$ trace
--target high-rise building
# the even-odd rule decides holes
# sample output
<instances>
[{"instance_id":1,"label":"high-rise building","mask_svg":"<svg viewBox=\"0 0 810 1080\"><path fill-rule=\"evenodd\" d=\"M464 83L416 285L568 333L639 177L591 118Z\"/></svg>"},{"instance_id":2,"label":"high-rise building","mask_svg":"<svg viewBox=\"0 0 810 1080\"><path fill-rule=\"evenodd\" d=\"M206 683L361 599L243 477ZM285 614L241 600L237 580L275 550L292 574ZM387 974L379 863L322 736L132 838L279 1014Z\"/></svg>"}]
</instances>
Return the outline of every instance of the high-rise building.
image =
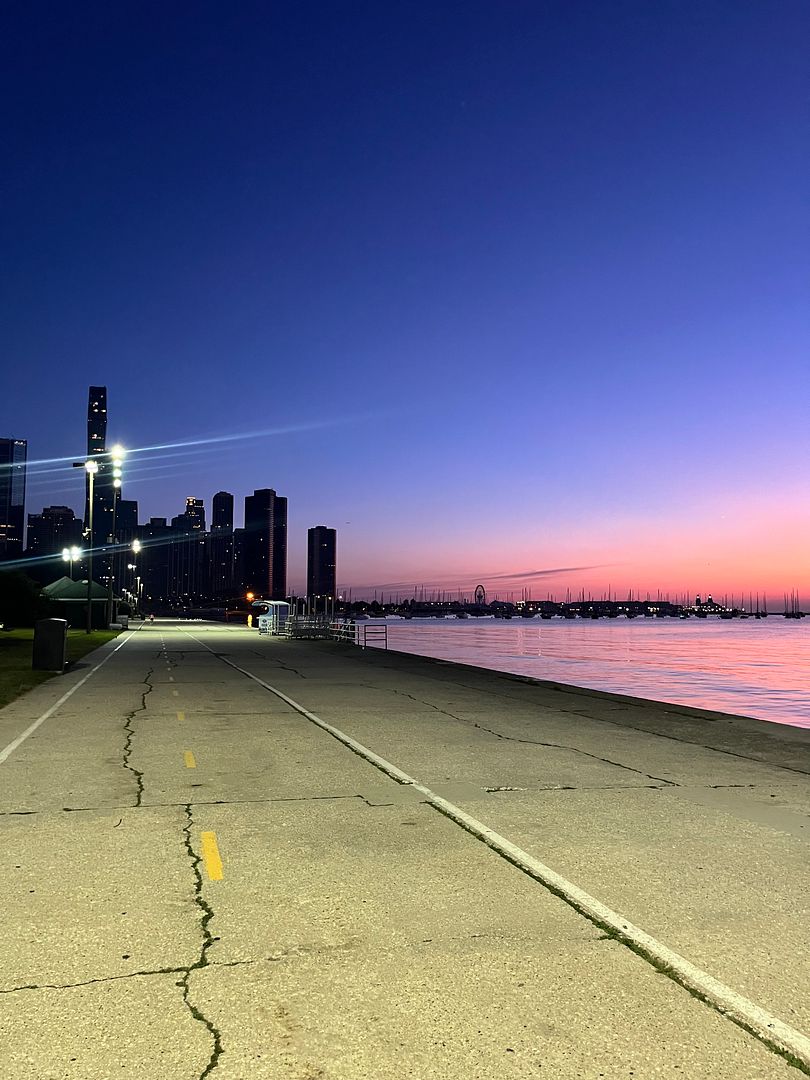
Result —
<instances>
[{"instance_id":1,"label":"high-rise building","mask_svg":"<svg viewBox=\"0 0 810 1080\"><path fill-rule=\"evenodd\" d=\"M120 542L126 542L134 539L138 524L138 500L126 500L120 499L118 504L116 528L116 533Z\"/></svg>"},{"instance_id":2,"label":"high-rise building","mask_svg":"<svg viewBox=\"0 0 810 1080\"><path fill-rule=\"evenodd\" d=\"M141 549L134 560L142 586L141 595L147 610L162 609L169 603L169 554L175 534L165 518L152 517L148 523L139 527L138 531L141 544Z\"/></svg>"},{"instance_id":3,"label":"high-rise building","mask_svg":"<svg viewBox=\"0 0 810 1080\"><path fill-rule=\"evenodd\" d=\"M185 516L192 520L191 531L198 532L205 532L205 512L203 500L190 497L186 499L186 505Z\"/></svg>"},{"instance_id":4,"label":"high-rise building","mask_svg":"<svg viewBox=\"0 0 810 1080\"><path fill-rule=\"evenodd\" d=\"M259 489L245 499L245 526L243 542L244 586L261 598L281 600L286 598L287 540L287 499L277 495L273 489Z\"/></svg>"},{"instance_id":5,"label":"high-rise building","mask_svg":"<svg viewBox=\"0 0 810 1080\"><path fill-rule=\"evenodd\" d=\"M307 597L336 597L336 530L321 525L308 529L307 593Z\"/></svg>"},{"instance_id":6,"label":"high-rise building","mask_svg":"<svg viewBox=\"0 0 810 1080\"><path fill-rule=\"evenodd\" d=\"M19 558L23 550L25 518L25 501L27 444L26 440L2 438L0 442L0 560Z\"/></svg>"},{"instance_id":7,"label":"high-rise building","mask_svg":"<svg viewBox=\"0 0 810 1080\"><path fill-rule=\"evenodd\" d=\"M137 500L125 500L119 498L117 506L115 531L116 535L117 547L115 554L115 582L118 588L125 584L129 579L127 568L133 557L131 547L133 541L138 538L138 505Z\"/></svg>"},{"instance_id":8,"label":"high-rise building","mask_svg":"<svg viewBox=\"0 0 810 1080\"><path fill-rule=\"evenodd\" d=\"M171 526L173 533L169 552L168 575L168 592L171 600L187 605L194 605L208 592L206 568L205 514L203 500L190 497L186 499L185 512L172 518Z\"/></svg>"},{"instance_id":9,"label":"high-rise building","mask_svg":"<svg viewBox=\"0 0 810 1080\"><path fill-rule=\"evenodd\" d=\"M95 549L103 548L113 540L113 521L115 514L116 501L120 498L120 489L116 489L113 483L113 466L109 460L102 457L97 462L98 468L93 480L92 537L87 536L87 541ZM103 386L90 386L89 391L87 421L87 458L106 454L107 413L107 388ZM87 531L90 527L90 479L88 474L86 478L85 525ZM99 569L95 570L94 577L101 578L110 573L109 560L105 555Z\"/></svg>"},{"instance_id":10,"label":"high-rise building","mask_svg":"<svg viewBox=\"0 0 810 1080\"><path fill-rule=\"evenodd\" d=\"M34 557L44 557L61 555L63 548L82 545L82 521L76 518L73 509L66 506L51 506L43 508L41 514L28 514L27 543L27 555Z\"/></svg>"},{"instance_id":11,"label":"high-rise building","mask_svg":"<svg viewBox=\"0 0 810 1080\"><path fill-rule=\"evenodd\" d=\"M245 559L245 528L235 528L233 535L233 570L234 592L239 593L244 592L246 588Z\"/></svg>"},{"instance_id":12,"label":"high-rise building","mask_svg":"<svg viewBox=\"0 0 810 1080\"><path fill-rule=\"evenodd\" d=\"M88 457L96 454L103 453L106 449L107 409L107 390L105 386L90 386L89 391L87 426L87 451Z\"/></svg>"},{"instance_id":13,"label":"high-rise building","mask_svg":"<svg viewBox=\"0 0 810 1080\"><path fill-rule=\"evenodd\" d=\"M209 535L206 552L207 581L210 597L218 599L226 599L234 595L235 589L234 573L235 563L233 520L234 499L231 493L220 491L215 494L212 501L212 527Z\"/></svg>"},{"instance_id":14,"label":"high-rise building","mask_svg":"<svg viewBox=\"0 0 810 1080\"><path fill-rule=\"evenodd\" d=\"M203 581L206 538L204 534L192 528L184 533L176 531L169 548L168 575L168 592L171 601L186 606L195 606L207 592Z\"/></svg>"},{"instance_id":15,"label":"high-rise building","mask_svg":"<svg viewBox=\"0 0 810 1080\"><path fill-rule=\"evenodd\" d=\"M234 527L234 498L231 493L220 491L213 496L212 505L212 530L224 530L232 532Z\"/></svg>"}]
</instances>

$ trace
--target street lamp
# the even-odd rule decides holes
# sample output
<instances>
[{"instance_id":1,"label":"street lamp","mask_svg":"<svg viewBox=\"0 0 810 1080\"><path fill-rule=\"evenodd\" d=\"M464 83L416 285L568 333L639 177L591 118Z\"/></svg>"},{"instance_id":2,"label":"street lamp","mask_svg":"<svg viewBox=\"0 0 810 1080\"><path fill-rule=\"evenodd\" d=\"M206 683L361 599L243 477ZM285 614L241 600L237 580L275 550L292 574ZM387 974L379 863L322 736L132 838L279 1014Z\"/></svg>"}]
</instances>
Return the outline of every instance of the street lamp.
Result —
<instances>
[{"instance_id":1,"label":"street lamp","mask_svg":"<svg viewBox=\"0 0 810 1080\"><path fill-rule=\"evenodd\" d=\"M140 577L137 573L138 567L137 558L142 549L142 542L137 538L132 541L131 548L135 560L131 563L127 564L127 568L133 573L135 582L137 595L136 610L140 610Z\"/></svg>"},{"instance_id":2,"label":"street lamp","mask_svg":"<svg viewBox=\"0 0 810 1080\"><path fill-rule=\"evenodd\" d=\"M119 492L122 482L122 469L123 461L126 451L117 443L109 452L111 460L113 477L112 484L113 489L112 498L112 530L110 536L111 548L108 569L107 625L113 621L114 584L117 503L119 499Z\"/></svg>"},{"instance_id":3,"label":"street lamp","mask_svg":"<svg viewBox=\"0 0 810 1080\"><path fill-rule=\"evenodd\" d=\"M81 549L74 545L69 548L63 548L62 555L64 561L69 562L70 566L69 572L71 581L73 580L73 567L74 561L81 558L82 554Z\"/></svg>"},{"instance_id":4,"label":"street lamp","mask_svg":"<svg viewBox=\"0 0 810 1080\"><path fill-rule=\"evenodd\" d=\"M93 553L93 513L94 491L94 478L98 471L98 463L93 460L88 460L83 464L88 476L89 486L89 533L87 595L87 612L86 633L90 634L92 630L92 575Z\"/></svg>"}]
</instances>

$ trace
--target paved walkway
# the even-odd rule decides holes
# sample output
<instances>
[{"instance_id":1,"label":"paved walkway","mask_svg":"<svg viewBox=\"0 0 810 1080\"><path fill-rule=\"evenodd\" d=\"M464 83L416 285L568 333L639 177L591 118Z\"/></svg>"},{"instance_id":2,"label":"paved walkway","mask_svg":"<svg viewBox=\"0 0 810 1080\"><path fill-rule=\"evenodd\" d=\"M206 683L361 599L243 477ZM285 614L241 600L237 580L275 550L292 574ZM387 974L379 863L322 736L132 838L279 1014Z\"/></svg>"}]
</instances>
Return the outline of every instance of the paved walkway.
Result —
<instances>
[{"instance_id":1,"label":"paved walkway","mask_svg":"<svg viewBox=\"0 0 810 1080\"><path fill-rule=\"evenodd\" d=\"M350 646L275 641L243 628L158 622L105 646L68 675L44 685L0 712L0 834L3 933L0 939L0 1077L4 1080L198 1080L330 1080L683 1077L687 1080L785 1080L810 1070L808 971L808 902L810 879L810 731L532 685L509 676ZM47 720L33 725L71 690Z\"/></svg>"}]
</instances>

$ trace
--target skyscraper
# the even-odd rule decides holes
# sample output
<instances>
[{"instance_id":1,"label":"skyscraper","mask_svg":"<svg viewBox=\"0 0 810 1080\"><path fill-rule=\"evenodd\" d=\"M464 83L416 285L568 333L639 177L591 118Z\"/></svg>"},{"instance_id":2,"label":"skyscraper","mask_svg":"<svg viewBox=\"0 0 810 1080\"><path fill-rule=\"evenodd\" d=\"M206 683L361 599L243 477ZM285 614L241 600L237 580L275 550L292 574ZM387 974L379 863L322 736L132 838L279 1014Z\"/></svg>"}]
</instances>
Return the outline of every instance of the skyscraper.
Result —
<instances>
[{"instance_id":1,"label":"skyscraper","mask_svg":"<svg viewBox=\"0 0 810 1080\"><path fill-rule=\"evenodd\" d=\"M9 439L0 439L0 560L18 558L22 554L24 537L27 440Z\"/></svg>"},{"instance_id":2,"label":"skyscraper","mask_svg":"<svg viewBox=\"0 0 810 1080\"><path fill-rule=\"evenodd\" d=\"M334 597L336 593L336 530L321 525L308 529L307 593L308 597L322 596Z\"/></svg>"},{"instance_id":3,"label":"skyscraper","mask_svg":"<svg viewBox=\"0 0 810 1080\"><path fill-rule=\"evenodd\" d=\"M107 406L107 389L103 386L90 386L89 391L87 426L87 456L105 452L106 448Z\"/></svg>"},{"instance_id":4,"label":"skyscraper","mask_svg":"<svg viewBox=\"0 0 810 1080\"><path fill-rule=\"evenodd\" d=\"M184 513L176 516L171 520L172 538L169 551L168 590L169 596L185 604L195 603L206 591L205 572L206 555L205 534L205 513L203 500L188 496Z\"/></svg>"},{"instance_id":5,"label":"skyscraper","mask_svg":"<svg viewBox=\"0 0 810 1080\"><path fill-rule=\"evenodd\" d=\"M231 493L220 491L213 496L212 505L212 530L224 530L232 532L234 525L234 498Z\"/></svg>"},{"instance_id":6,"label":"skyscraper","mask_svg":"<svg viewBox=\"0 0 810 1080\"><path fill-rule=\"evenodd\" d=\"M205 532L205 512L203 499L190 497L186 499L186 505L185 516L191 519L191 531L198 532Z\"/></svg>"},{"instance_id":7,"label":"skyscraper","mask_svg":"<svg viewBox=\"0 0 810 1080\"><path fill-rule=\"evenodd\" d=\"M40 514L28 514L27 553L32 556L43 557L59 555L65 547L81 546L82 524L81 520L76 518L72 508L62 505L45 507Z\"/></svg>"},{"instance_id":8,"label":"skyscraper","mask_svg":"<svg viewBox=\"0 0 810 1080\"><path fill-rule=\"evenodd\" d=\"M112 537L115 499L120 497L120 491L113 486L113 475L111 463L101 457L98 461L98 470L94 477L93 490L93 534L87 540L95 548L104 547ZM103 386L90 386L89 391L87 421L87 458L105 454L106 450L107 415L107 389ZM89 475L86 479L85 526L89 530L90 514L89 496L90 490ZM104 559L103 575L109 573L108 560Z\"/></svg>"},{"instance_id":9,"label":"skyscraper","mask_svg":"<svg viewBox=\"0 0 810 1080\"><path fill-rule=\"evenodd\" d=\"M235 590L234 575L235 560L233 522L234 497L231 493L220 491L215 494L212 501L212 527L207 539L208 543L206 557L209 591L211 596L218 599L224 599L233 596Z\"/></svg>"},{"instance_id":10,"label":"skyscraper","mask_svg":"<svg viewBox=\"0 0 810 1080\"><path fill-rule=\"evenodd\" d=\"M245 525L243 545L244 555L244 582L247 589L264 598L282 600L286 598L287 540L287 499L277 495L273 489L259 489L245 499Z\"/></svg>"}]
</instances>

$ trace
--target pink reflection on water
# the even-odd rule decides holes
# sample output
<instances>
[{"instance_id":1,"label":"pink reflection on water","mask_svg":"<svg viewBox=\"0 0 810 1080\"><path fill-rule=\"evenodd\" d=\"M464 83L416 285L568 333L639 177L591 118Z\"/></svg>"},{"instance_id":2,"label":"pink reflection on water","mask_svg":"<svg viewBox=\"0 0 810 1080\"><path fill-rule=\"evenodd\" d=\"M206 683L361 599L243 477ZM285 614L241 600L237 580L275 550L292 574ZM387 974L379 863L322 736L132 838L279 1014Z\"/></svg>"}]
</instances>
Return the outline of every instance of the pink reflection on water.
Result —
<instances>
[{"instance_id":1,"label":"pink reflection on water","mask_svg":"<svg viewBox=\"0 0 810 1080\"><path fill-rule=\"evenodd\" d=\"M772 615L768 620L587 620L389 620L389 648L548 680L748 716L810 729L810 619L794 623Z\"/></svg>"}]
</instances>

